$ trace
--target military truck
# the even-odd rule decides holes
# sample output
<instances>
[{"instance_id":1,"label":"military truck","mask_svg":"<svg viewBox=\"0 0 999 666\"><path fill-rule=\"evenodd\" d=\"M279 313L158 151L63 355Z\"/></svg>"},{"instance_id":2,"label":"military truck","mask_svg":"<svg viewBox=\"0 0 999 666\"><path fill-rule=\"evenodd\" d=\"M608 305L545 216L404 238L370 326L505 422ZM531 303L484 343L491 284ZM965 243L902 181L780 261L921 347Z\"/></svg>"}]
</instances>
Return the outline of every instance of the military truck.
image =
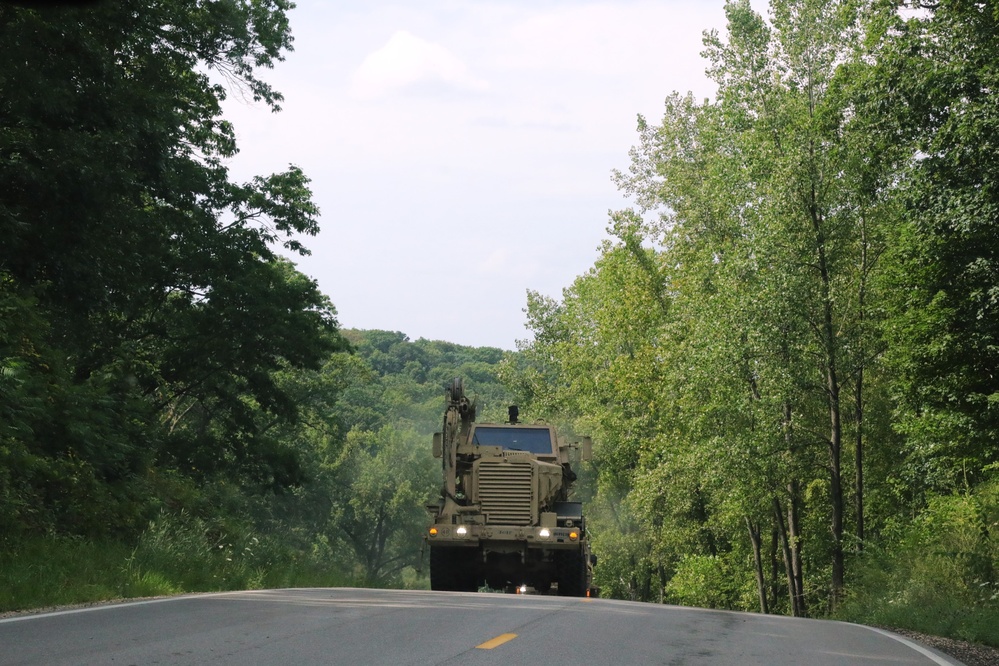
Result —
<instances>
[{"instance_id":1,"label":"military truck","mask_svg":"<svg viewBox=\"0 0 999 666\"><path fill-rule=\"evenodd\" d=\"M592 452L589 437L576 444L561 443L552 425L520 423L517 406L509 407L509 422L502 424L475 423L475 405L465 396L461 379L456 377L449 385L442 432L434 434L433 455L442 459L443 485L439 502L427 505L433 519L425 537L429 550L431 590L476 591L484 585L494 590L530 588L542 594L554 590L561 596L584 596L595 593L591 583L595 558L591 558L582 503L570 500L570 491L576 476L570 465L569 450L580 447L582 459L588 460Z\"/></svg>"}]
</instances>

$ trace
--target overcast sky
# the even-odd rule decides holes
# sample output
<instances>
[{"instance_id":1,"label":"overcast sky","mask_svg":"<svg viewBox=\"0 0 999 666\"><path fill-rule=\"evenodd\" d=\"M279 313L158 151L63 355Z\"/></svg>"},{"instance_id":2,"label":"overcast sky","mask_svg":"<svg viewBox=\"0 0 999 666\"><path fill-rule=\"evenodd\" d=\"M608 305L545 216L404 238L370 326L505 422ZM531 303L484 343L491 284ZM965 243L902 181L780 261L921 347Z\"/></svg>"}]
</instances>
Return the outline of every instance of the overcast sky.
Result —
<instances>
[{"instance_id":1,"label":"overcast sky","mask_svg":"<svg viewBox=\"0 0 999 666\"><path fill-rule=\"evenodd\" d=\"M628 168L628 150L636 141L636 115L659 122L665 97L674 90L708 98L714 90L704 75L701 38L704 28L724 29L723 0L675 0L610 2L527 0L491 1L425 0L410 2L300 0L290 15L296 50L263 77L285 95L284 110L277 114L232 95L224 113L235 124L240 153L229 166L238 181L298 165L308 174L321 215L321 235L305 240L313 256L295 260L333 300L343 327L402 331L411 337L514 349L517 340L530 338L523 311L528 288L556 297L596 261L610 210L630 205L611 182L611 170Z\"/></svg>"}]
</instances>

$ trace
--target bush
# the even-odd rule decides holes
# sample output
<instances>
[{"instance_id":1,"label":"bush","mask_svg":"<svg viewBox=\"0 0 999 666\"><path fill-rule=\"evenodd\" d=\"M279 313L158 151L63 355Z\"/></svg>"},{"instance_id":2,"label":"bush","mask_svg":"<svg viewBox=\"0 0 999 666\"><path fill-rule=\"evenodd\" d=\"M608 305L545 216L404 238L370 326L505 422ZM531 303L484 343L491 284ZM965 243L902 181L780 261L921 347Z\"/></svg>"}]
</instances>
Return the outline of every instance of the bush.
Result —
<instances>
[{"instance_id":1,"label":"bush","mask_svg":"<svg viewBox=\"0 0 999 666\"><path fill-rule=\"evenodd\" d=\"M999 482L992 482L966 494L934 497L915 520L895 531L896 537L870 547L858 564L858 579L837 615L848 620L907 629L999 646Z\"/></svg>"},{"instance_id":2,"label":"bush","mask_svg":"<svg viewBox=\"0 0 999 666\"><path fill-rule=\"evenodd\" d=\"M147 527L136 545L63 536L24 538L0 550L0 612L79 603L195 592L273 588L339 586L350 582L327 557L327 549L318 547L303 552L283 545L281 535L255 535L247 528L238 524L221 525L181 512L174 514L163 513Z\"/></svg>"},{"instance_id":3,"label":"bush","mask_svg":"<svg viewBox=\"0 0 999 666\"><path fill-rule=\"evenodd\" d=\"M683 605L710 608L734 609L744 607L744 594L745 582L742 568L734 567L723 557L704 555L685 555L677 565L675 573L665 587L669 601Z\"/></svg>"},{"instance_id":4,"label":"bush","mask_svg":"<svg viewBox=\"0 0 999 666\"><path fill-rule=\"evenodd\" d=\"M258 534L249 526L234 522L212 522L181 512L176 514L162 514L142 535L130 561L135 577L154 575L168 582L178 591L219 591L304 586L333 586L343 584L344 578L324 555L326 551L317 544L308 552L283 545L283 535Z\"/></svg>"}]
</instances>

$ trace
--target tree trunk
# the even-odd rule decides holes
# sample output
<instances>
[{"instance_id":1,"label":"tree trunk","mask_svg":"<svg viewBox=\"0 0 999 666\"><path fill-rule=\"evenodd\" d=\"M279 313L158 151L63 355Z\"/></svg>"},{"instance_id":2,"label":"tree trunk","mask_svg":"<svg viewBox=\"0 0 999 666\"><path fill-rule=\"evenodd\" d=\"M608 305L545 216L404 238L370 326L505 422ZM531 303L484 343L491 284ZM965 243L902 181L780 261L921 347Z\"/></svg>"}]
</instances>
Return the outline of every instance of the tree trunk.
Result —
<instances>
[{"instance_id":1,"label":"tree trunk","mask_svg":"<svg viewBox=\"0 0 999 666\"><path fill-rule=\"evenodd\" d=\"M780 547L779 531L776 527L772 527L771 531L770 558L771 572L770 579L771 583L770 598L775 609L780 595L780 564L778 558Z\"/></svg>"},{"instance_id":2,"label":"tree trunk","mask_svg":"<svg viewBox=\"0 0 999 666\"><path fill-rule=\"evenodd\" d=\"M858 291L858 318L860 326L860 334L858 338L858 350L860 362L857 372L855 403L856 436L855 445L855 500L857 543L857 552L862 553L864 548L865 532L864 487L863 465L864 455L864 372L867 361L864 344L866 340L866 281L868 273L871 269L868 252L868 239L866 225L866 216L861 215L861 264L860 283Z\"/></svg>"},{"instance_id":3,"label":"tree trunk","mask_svg":"<svg viewBox=\"0 0 999 666\"><path fill-rule=\"evenodd\" d=\"M856 520L857 552L862 554L864 547L865 534L864 497L863 444L864 437L863 422L863 366L858 370L856 404L855 408L856 430L855 453L855 500Z\"/></svg>"},{"instance_id":4,"label":"tree trunk","mask_svg":"<svg viewBox=\"0 0 999 666\"><path fill-rule=\"evenodd\" d=\"M754 525L748 515L745 519L752 545L754 557L754 565L761 613L768 614L769 612L766 589L766 584L763 569L761 550L761 541L760 528L759 524Z\"/></svg>"},{"instance_id":5,"label":"tree trunk","mask_svg":"<svg viewBox=\"0 0 999 666\"><path fill-rule=\"evenodd\" d=\"M831 606L835 608L840 601L844 585L843 523L844 508L841 465L842 443L841 387L838 375L837 350L837 336L834 324L834 308L831 277L826 252L824 218L820 211L813 180L809 212L815 237L815 249L821 289L822 311L818 334L825 353L825 367L827 399L830 421L829 446L830 462L829 466L831 514L830 527L833 539L832 554Z\"/></svg>"},{"instance_id":6,"label":"tree trunk","mask_svg":"<svg viewBox=\"0 0 999 666\"><path fill-rule=\"evenodd\" d=\"M843 516L844 508L841 462L842 443L841 438L842 434L839 408L838 385L834 397L832 389L835 379L835 373L830 369L830 385L831 393L830 402L831 436L829 444L830 462L830 493L831 509L832 555L831 608L836 608L841 600L844 583Z\"/></svg>"},{"instance_id":7,"label":"tree trunk","mask_svg":"<svg viewBox=\"0 0 999 666\"><path fill-rule=\"evenodd\" d=\"M799 508L799 500L800 492L797 480L792 480L788 486L789 495L788 514L788 528L791 544L791 561L794 584L793 589L793 600L796 611L796 616L807 617L807 608L804 594L803 581L803 570L801 554L802 541L800 529Z\"/></svg>"},{"instance_id":8,"label":"tree trunk","mask_svg":"<svg viewBox=\"0 0 999 666\"><path fill-rule=\"evenodd\" d=\"M778 499L775 496L772 500L775 523L778 531L784 559L786 576L788 581L788 591L792 615L796 617L800 616L793 564L791 547L784 521L782 508Z\"/></svg>"},{"instance_id":9,"label":"tree trunk","mask_svg":"<svg viewBox=\"0 0 999 666\"><path fill-rule=\"evenodd\" d=\"M800 524L798 511L800 492L797 480L793 479L787 485L789 502L787 512L787 525L785 529L780 503L774 498L775 515L784 545L786 565L788 569L789 591L793 616L808 616L803 589L803 571L801 557L801 547ZM793 458L796 450L793 428L793 410L790 402L784 401L783 428L785 441L789 455Z\"/></svg>"}]
</instances>

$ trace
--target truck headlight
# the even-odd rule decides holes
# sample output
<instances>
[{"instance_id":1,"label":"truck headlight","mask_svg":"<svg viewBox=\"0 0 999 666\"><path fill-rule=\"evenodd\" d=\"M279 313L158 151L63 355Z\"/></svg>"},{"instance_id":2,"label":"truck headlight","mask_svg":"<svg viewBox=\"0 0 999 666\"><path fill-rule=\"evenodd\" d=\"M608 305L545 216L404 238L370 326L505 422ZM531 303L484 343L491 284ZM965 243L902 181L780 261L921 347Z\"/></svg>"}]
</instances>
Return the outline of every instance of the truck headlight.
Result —
<instances>
[{"instance_id":1,"label":"truck headlight","mask_svg":"<svg viewBox=\"0 0 999 666\"><path fill-rule=\"evenodd\" d=\"M546 539L550 538L551 534L550 530L547 528L542 528L539 532L538 534L540 538L545 539Z\"/></svg>"},{"instance_id":2,"label":"truck headlight","mask_svg":"<svg viewBox=\"0 0 999 666\"><path fill-rule=\"evenodd\" d=\"M456 530L456 534L460 536L464 536L467 535L468 529L464 526L459 526Z\"/></svg>"}]
</instances>

